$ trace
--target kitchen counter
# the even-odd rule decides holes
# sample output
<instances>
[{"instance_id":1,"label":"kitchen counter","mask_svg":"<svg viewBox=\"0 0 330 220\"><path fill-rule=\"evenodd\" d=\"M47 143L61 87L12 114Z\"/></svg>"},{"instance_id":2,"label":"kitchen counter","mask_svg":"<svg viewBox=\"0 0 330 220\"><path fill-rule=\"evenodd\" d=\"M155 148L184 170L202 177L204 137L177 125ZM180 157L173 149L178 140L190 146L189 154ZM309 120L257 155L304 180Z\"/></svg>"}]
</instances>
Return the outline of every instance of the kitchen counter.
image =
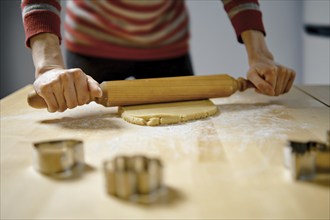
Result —
<instances>
[{"instance_id":1,"label":"kitchen counter","mask_svg":"<svg viewBox=\"0 0 330 220\"><path fill-rule=\"evenodd\" d=\"M107 108L93 103L60 113L49 113L45 110L28 107L26 97L32 86L27 86L1 100L1 219L118 219L122 218L151 219L240 219L244 218L257 219L330 219L330 196L329 175L318 181L294 181L283 164L283 149L288 140L306 141L313 140L326 142L326 132L329 128L330 107L294 87L288 94L278 97L269 97L258 94L251 90L235 94L230 97L211 100L219 107L220 113L210 118L177 125L154 127L144 127L127 123L118 116L116 107ZM105 190L102 166L103 161L119 155L132 155L141 154L153 157L159 157L164 165L164 181L171 193L168 202L149 206L128 203L108 195ZM78 139L84 141L85 159L88 168L81 178L69 180L56 180L40 174L32 168L32 143L46 140L69 139Z\"/></svg>"}]
</instances>

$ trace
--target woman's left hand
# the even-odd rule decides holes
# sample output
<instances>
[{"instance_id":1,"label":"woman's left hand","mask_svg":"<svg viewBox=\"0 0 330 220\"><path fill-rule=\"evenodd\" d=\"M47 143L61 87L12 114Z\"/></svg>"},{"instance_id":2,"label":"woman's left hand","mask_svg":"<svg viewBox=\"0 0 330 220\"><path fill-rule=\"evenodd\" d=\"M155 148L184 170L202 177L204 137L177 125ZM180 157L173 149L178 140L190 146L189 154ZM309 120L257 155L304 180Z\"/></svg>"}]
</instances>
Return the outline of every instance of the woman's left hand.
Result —
<instances>
[{"instance_id":1,"label":"woman's left hand","mask_svg":"<svg viewBox=\"0 0 330 220\"><path fill-rule=\"evenodd\" d=\"M267 57L264 57L257 60L250 62L250 69L248 70L247 77L256 87L256 91L263 94L272 96L276 96L287 93L291 88L293 84L296 75L295 71L291 69L276 63L271 59Z\"/></svg>"}]
</instances>

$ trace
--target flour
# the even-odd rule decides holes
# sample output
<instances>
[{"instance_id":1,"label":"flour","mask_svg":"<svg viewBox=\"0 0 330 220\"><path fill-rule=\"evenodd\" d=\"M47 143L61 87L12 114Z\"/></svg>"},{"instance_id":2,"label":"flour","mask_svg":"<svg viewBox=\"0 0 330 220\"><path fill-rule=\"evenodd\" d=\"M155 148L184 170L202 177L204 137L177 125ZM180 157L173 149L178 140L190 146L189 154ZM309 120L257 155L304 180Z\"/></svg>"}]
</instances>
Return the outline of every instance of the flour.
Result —
<instances>
[{"instance_id":1,"label":"flour","mask_svg":"<svg viewBox=\"0 0 330 220\"><path fill-rule=\"evenodd\" d=\"M179 160L187 158L197 159L201 154L210 155L223 152L222 146L229 146L239 152L244 153L252 145L271 157L276 146L268 146L267 140L271 139L277 146L283 146L287 140L290 133L310 129L309 125L299 123L288 113L288 109L284 106L271 104L260 101L264 104L255 103L259 101L254 96L254 100L248 98L244 99L237 95L233 95L234 100L223 98L216 101L221 113L210 118L181 124L156 127L144 127L127 123L116 114L116 108L105 108L94 103L61 113L50 114L46 111L36 111L32 113L2 117L1 121L7 123L14 119L19 121L23 124L36 123L42 128L39 132L42 137L47 137L53 134L54 138L68 137L86 139L86 150L94 153L96 161L111 155L143 153L157 156L161 155L171 160ZM207 146L208 142L220 148L214 149Z\"/></svg>"},{"instance_id":2,"label":"flour","mask_svg":"<svg viewBox=\"0 0 330 220\"><path fill-rule=\"evenodd\" d=\"M241 151L245 151L243 150L252 143L257 147L261 148L274 147L266 144L266 141L270 139L275 143L277 142L281 147L286 142L290 133L297 132L307 129L309 125L298 122L290 115L288 114L287 110L284 106L263 104L234 104L228 105L221 106L222 113L221 116L214 118L214 123L220 138L222 142L239 142L239 146L235 146Z\"/></svg>"},{"instance_id":3,"label":"flour","mask_svg":"<svg viewBox=\"0 0 330 220\"><path fill-rule=\"evenodd\" d=\"M185 124L159 127L143 127L136 125L127 124L124 132L120 133L120 135L109 139L104 144L108 146L108 150L107 154L132 154L141 153L155 156L159 156L165 152L173 158L176 159L180 159L184 155L197 154L198 149L196 147L196 138L198 138L200 132L200 128L208 124L203 121L196 121L194 122Z\"/></svg>"},{"instance_id":4,"label":"flour","mask_svg":"<svg viewBox=\"0 0 330 220\"><path fill-rule=\"evenodd\" d=\"M104 142L102 149L98 146L95 146L97 150L102 152L107 155L128 154L142 153L154 156L161 156L169 159L180 160L187 157L195 159L201 154L201 142L205 143L212 142L218 144L220 149L225 143L236 143L229 146L242 153L253 143L253 147L258 148L270 157L274 154L274 148L279 148L287 141L289 133L297 130L306 129L307 125L296 122L293 117L288 114L287 110L284 106L264 104L232 104L219 106L221 113L208 119L175 125L156 127L144 127L128 124L125 121L122 128L124 131L115 136L109 136ZM279 146L269 146L265 143L270 139ZM203 151L211 150L211 147L203 146ZM121 122L117 121L118 125Z\"/></svg>"},{"instance_id":5,"label":"flour","mask_svg":"<svg viewBox=\"0 0 330 220\"><path fill-rule=\"evenodd\" d=\"M230 105L221 106L222 112L220 117L215 118L215 124L218 130L218 131L222 133L221 138L223 140L228 139L237 138L236 134L239 133L240 138L244 139L253 137L254 140L258 139L271 138L279 138L281 139L286 138L286 133L294 129L302 128L302 125L294 121L294 119L286 112L286 108L282 106L276 105L263 105L236 104ZM234 135L230 135L233 133Z\"/></svg>"}]
</instances>

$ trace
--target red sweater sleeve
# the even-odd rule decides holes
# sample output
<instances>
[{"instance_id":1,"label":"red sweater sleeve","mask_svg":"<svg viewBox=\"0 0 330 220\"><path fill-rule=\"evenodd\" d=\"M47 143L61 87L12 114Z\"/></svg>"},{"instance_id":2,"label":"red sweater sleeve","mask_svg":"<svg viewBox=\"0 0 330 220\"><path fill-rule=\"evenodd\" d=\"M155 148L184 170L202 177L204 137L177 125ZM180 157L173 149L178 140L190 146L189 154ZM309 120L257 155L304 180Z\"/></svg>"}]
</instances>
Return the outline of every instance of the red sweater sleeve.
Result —
<instances>
[{"instance_id":1,"label":"red sweater sleeve","mask_svg":"<svg viewBox=\"0 0 330 220\"><path fill-rule=\"evenodd\" d=\"M237 38L240 43L243 43L241 36L241 33L247 30L257 30L261 32L265 35L266 34L262 19L262 14L260 10L258 0L222 0L225 10L235 30Z\"/></svg>"},{"instance_id":2,"label":"red sweater sleeve","mask_svg":"<svg viewBox=\"0 0 330 220\"><path fill-rule=\"evenodd\" d=\"M60 0L22 0L21 6L22 12L23 23L25 32L25 37L26 46L30 48L30 41L29 43L30 38L40 33L52 33L58 36L61 42L60 22L61 24L60 15L61 8L60 4Z\"/></svg>"}]
</instances>

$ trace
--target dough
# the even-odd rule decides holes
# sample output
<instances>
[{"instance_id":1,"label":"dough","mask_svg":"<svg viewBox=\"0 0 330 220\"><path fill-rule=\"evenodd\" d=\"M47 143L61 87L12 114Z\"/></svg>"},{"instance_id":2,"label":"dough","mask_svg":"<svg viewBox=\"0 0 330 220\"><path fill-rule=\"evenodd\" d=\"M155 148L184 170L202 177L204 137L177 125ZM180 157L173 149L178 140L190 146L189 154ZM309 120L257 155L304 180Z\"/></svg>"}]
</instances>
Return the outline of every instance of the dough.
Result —
<instances>
[{"instance_id":1,"label":"dough","mask_svg":"<svg viewBox=\"0 0 330 220\"><path fill-rule=\"evenodd\" d=\"M122 118L127 121L134 124L143 125L154 126L168 124L173 124L204 118L213 115L217 113L218 109L210 100L200 100L196 101L175 102L171 103L151 104L133 106L129 106L119 107L118 111Z\"/></svg>"}]
</instances>

